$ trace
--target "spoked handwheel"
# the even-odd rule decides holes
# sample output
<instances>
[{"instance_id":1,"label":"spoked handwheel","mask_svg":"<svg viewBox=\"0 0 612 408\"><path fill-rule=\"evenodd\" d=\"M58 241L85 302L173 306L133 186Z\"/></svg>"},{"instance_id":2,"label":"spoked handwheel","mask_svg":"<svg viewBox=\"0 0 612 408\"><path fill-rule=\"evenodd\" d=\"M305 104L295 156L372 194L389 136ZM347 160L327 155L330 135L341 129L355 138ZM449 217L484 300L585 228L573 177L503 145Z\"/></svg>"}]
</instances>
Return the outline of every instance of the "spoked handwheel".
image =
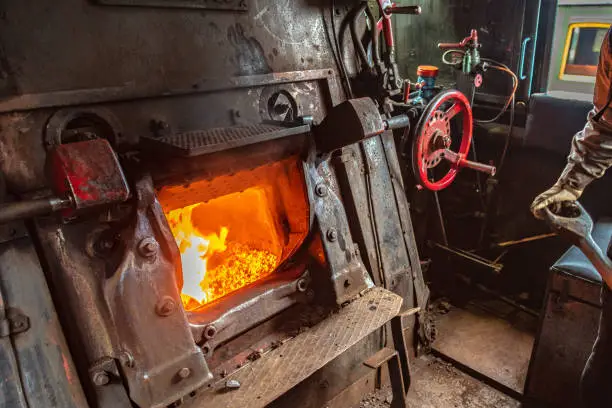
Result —
<instances>
[{"instance_id":1,"label":"spoked handwheel","mask_svg":"<svg viewBox=\"0 0 612 408\"><path fill-rule=\"evenodd\" d=\"M415 130L415 136L413 140L412 155L413 170L418 182L422 186L433 191L439 191L449 186L456 176L460 168L466 167L493 175L496 171L495 167L467 160L472 138L473 117L470 105L464 94L457 90L447 90L441 92L433 98L426 108ZM451 150L453 143L453 138L451 134L451 119L461 114L462 122L460 145L457 152ZM448 163L448 172L434 180L433 170L443 162Z\"/></svg>"}]
</instances>

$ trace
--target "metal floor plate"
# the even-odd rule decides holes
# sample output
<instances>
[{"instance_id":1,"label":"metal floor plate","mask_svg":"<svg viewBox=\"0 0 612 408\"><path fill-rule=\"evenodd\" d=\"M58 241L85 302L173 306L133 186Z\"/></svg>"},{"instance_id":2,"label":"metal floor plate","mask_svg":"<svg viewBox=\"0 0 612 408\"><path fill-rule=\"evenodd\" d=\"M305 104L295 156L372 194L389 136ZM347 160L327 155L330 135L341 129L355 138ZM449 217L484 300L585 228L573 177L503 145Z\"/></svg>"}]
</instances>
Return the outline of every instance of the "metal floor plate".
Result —
<instances>
[{"instance_id":1,"label":"metal floor plate","mask_svg":"<svg viewBox=\"0 0 612 408\"><path fill-rule=\"evenodd\" d=\"M212 389L195 397L194 406L253 408L265 406L304 380L355 344L360 340L380 327L397 315L402 304L402 297L382 288L375 287L321 322L275 349L263 355L257 360L213 384ZM236 380L242 385L238 389L225 391L225 383L229 380Z\"/></svg>"},{"instance_id":2,"label":"metal floor plate","mask_svg":"<svg viewBox=\"0 0 612 408\"><path fill-rule=\"evenodd\" d=\"M513 323L481 310L474 306L468 305L465 309L454 307L447 313L438 318L436 324L438 331L437 339L433 346L434 350L450 359L471 369L513 391L518 395L522 395L534 341L534 336L516 317ZM525 320L536 322L536 318L524 314Z\"/></svg>"}]
</instances>

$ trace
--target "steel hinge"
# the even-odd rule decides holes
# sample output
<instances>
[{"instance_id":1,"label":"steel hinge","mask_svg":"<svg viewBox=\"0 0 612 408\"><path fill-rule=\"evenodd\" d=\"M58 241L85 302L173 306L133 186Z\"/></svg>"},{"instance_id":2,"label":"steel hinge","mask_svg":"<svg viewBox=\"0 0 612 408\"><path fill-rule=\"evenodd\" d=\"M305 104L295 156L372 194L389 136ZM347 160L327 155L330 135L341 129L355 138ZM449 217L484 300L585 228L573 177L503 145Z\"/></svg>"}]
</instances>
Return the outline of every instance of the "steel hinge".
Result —
<instances>
[{"instance_id":1,"label":"steel hinge","mask_svg":"<svg viewBox=\"0 0 612 408\"><path fill-rule=\"evenodd\" d=\"M18 309L14 308L7 308L5 317L0 320L0 338L6 337L27 331L30 327L30 319L25 315Z\"/></svg>"}]
</instances>

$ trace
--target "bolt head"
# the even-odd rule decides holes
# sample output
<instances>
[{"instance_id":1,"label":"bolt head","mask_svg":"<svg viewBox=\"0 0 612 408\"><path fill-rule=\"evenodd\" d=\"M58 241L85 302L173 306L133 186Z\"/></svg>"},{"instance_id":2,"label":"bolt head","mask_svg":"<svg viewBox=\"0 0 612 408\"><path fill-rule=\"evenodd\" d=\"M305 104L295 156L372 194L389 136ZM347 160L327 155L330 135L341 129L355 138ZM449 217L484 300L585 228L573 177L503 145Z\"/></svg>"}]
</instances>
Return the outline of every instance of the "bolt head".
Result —
<instances>
[{"instance_id":1,"label":"bolt head","mask_svg":"<svg viewBox=\"0 0 612 408\"><path fill-rule=\"evenodd\" d=\"M141 256L148 258L151 258L155 256L159 250L159 244L154 238L148 237L150 238L145 238L141 240L138 246L138 250Z\"/></svg>"},{"instance_id":2,"label":"bolt head","mask_svg":"<svg viewBox=\"0 0 612 408\"><path fill-rule=\"evenodd\" d=\"M173 298L169 296L164 296L156 305L156 313L160 316L165 317L170 315L174 313L177 308L177 304Z\"/></svg>"},{"instance_id":3,"label":"bolt head","mask_svg":"<svg viewBox=\"0 0 612 408\"><path fill-rule=\"evenodd\" d=\"M216 328L214 325L210 325L206 327L204 331L204 337L208 340L212 339L216 334L217 332Z\"/></svg>"},{"instance_id":4,"label":"bolt head","mask_svg":"<svg viewBox=\"0 0 612 408\"><path fill-rule=\"evenodd\" d=\"M337 241L338 237L338 233L336 229L334 228L330 228L327 233L327 238L330 242L334 242Z\"/></svg>"},{"instance_id":5,"label":"bolt head","mask_svg":"<svg viewBox=\"0 0 612 408\"><path fill-rule=\"evenodd\" d=\"M190 368L184 367L180 369L177 374L181 379L185 379L190 376L191 372Z\"/></svg>"},{"instance_id":6,"label":"bolt head","mask_svg":"<svg viewBox=\"0 0 612 408\"><path fill-rule=\"evenodd\" d=\"M96 386L102 386L106 385L110 382L110 378L108 374L104 371L99 371L94 373L92 378L93 382Z\"/></svg>"},{"instance_id":7,"label":"bolt head","mask_svg":"<svg viewBox=\"0 0 612 408\"><path fill-rule=\"evenodd\" d=\"M321 183L315 186L315 194L316 192L317 196L322 197L326 196L328 193L328 188L325 184Z\"/></svg>"}]
</instances>

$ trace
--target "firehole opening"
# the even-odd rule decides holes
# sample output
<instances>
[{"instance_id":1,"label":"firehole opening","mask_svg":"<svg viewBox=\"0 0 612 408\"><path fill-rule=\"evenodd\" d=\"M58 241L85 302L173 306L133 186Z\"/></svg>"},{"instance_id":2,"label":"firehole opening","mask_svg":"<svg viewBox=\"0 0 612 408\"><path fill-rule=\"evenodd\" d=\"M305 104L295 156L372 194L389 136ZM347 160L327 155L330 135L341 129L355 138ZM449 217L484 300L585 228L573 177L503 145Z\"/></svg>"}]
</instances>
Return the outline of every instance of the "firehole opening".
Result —
<instances>
[{"instance_id":1,"label":"firehole opening","mask_svg":"<svg viewBox=\"0 0 612 408\"><path fill-rule=\"evenodd\" d=\"M300 161L295 157L252 169L218 177L208 180L195 181L186 186L166 186L159 189L158 196L179 249L181 257L182 270L177 271L183 306L188 311L194 311L207 304L270 275L281 263L295 252L308 233L309 219L309 208Z\"/></svg>"}]
</instances>

